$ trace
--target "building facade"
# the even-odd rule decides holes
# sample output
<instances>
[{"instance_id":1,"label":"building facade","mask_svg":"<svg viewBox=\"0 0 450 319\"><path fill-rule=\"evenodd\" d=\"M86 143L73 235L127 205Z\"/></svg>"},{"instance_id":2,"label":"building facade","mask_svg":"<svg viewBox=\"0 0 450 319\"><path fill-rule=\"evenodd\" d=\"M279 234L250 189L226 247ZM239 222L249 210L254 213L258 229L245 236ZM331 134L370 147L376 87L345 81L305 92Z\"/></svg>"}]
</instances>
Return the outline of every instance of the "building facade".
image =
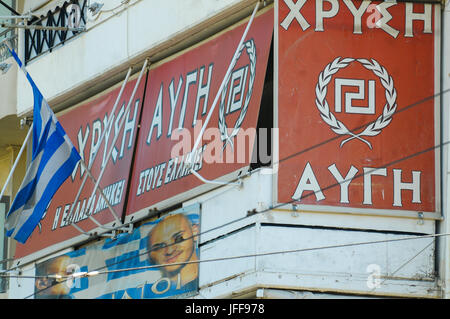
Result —
<instances>
[{"instance_id":1,"label":"building facade","mask_svg":"<svg viewBox=\"0 0 450 319\"><path fill-rule=\"evenodd\" d=\"M33 233L23 245L0 232L3 280L0 287L1 298L113 298L395 298L450 298L450 224L448 220L448 155L450 88L449 1L288 0L266 1L244 0L165 1L137 0L87 1L5 1L0 5L1 39L8 39L83 159L56 193ZM21 148L33 121L33 93L25 76L3 45L0 50L4 71L0 78L0 180L3 187L13 167L17 163L1 202L1 226L25 175L31 147Z\"/></svg>"}]
</instances>

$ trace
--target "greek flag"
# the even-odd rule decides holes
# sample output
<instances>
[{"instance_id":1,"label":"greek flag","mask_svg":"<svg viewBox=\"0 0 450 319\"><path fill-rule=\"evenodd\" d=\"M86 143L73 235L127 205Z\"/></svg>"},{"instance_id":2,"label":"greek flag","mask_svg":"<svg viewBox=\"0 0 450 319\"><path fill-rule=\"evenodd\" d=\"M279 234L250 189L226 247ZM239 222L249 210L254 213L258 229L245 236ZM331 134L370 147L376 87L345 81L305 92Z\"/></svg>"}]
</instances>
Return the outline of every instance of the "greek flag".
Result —
<instances>
[{"instance_id":1,"label":"greek flag","mask_svg":"<svg viewBox=\"0 0 450 319\"><path fill-rule=\"evenodd\" d=\"M6 217L6 234L21 243L25 243L42 218L52 198L58 189L71 173L81 158L51 109L32 79L27 72L14 50L10 49L11 54L25 74L32 88L34 97L32 146L32 157L21 186Z\"/></svg>"}]
</instances>

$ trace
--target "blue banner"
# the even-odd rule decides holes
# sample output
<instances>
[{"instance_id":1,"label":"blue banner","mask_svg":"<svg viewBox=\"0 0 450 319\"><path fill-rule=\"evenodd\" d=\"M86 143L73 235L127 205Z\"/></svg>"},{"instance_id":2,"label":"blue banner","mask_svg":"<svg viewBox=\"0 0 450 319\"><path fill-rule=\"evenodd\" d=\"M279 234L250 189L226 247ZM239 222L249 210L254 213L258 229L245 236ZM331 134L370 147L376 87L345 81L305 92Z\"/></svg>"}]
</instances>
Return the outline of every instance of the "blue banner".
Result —
<instances>
[{"instance_id":1,"label":"blue banner","mask_svg":"<svg viewBox=\"0 0 450 319\"><path fill-rule=\"evenodd\" d=\"M181 297L195 294L198 289L199 258L198 239L200 212L200 205L193 205L173 212L157 219L145 222L131 233L123 233L114 238L103 239L78 250L50 259L36 265L35 298L106 299L141 299L164 298L175 296ZM66 276L75 273L91 272L98 271L98 275L73 279Z\"/></svg>"}]
</instances>

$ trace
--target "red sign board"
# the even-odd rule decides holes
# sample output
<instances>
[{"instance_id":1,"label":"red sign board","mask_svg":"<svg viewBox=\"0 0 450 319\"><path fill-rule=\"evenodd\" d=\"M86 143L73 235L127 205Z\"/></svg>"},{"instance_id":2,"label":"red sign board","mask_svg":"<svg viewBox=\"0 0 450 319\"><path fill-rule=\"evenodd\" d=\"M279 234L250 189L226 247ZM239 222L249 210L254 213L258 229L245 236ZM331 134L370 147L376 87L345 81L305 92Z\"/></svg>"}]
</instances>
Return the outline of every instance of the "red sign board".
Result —
<instances>
[{"instance_id":1,"label":"red sign board","mask_svg":"<svg viewBox=\"0 0 450 319\"><path fill-rule=\"evenodd\" d=\"M107 199L120 219L123 211L125 199L137 132L137 126L141 108L145 79L139 85L128 113L125 112L137 80L130 80L127 84L114 114L110 114L119 94L120 87L98 96L84 104L66 112L58 118L72 142L79 152L86 165L91 167L90 172L97 179L104 163L106 167L100 186ZM82 182L86 174L85 170L79 163L71 176L67 179L54 196L43 219L25 244L17 243L15 258L20 258L42 250L81 235L80 231L70 225L71 220L85 232L99 228L89 217L90 215L102 225L114 222L115 218L98 191L92 201L88 201L95 184L88 178L77 202L74 207L72 217L68 216ZM116 135L118 135L115 146L107 163L108 152ZM99 142L101 134L108 127L103 142ZM120 123L125 116L124 124L120 130ZM88 239L83 234L81 239ZM112 125L107 125L112 119Z\"/></svg>"},{"instance_id":2,"label":"red sign board","mask_svg":"<svg viewBox=\"0 0 450 319\"><path fill-rule=\"evenodd\" d=\"M439 39L439 7L429 4L370 1L306 1L279 0L278 5L278 114L279 140L279 168L277 180L277 202L305 205L334 206L353 208L437 212L437 181L438 159L436 146L439 142L439 122L438 101L433 98L438 86L436 43Z\"/></svg>"},{"instance_id":3,"label":"red sign board","mask_svg":"<svg viewBox=\"0 0 450 319\"><path fill-rule=\"evenodd\" d=\"M199 186L203 185L203 192L212 185L206 184L191 173L191 168L206 179L230 178L230 174L249 166L255 133L273 30L273 10L265 11L255 18L239 52L239 56L205 131L202 141L197 150L191 151L204 123L247 24L245 22L157 66L150 70L143 109L143 114L131 184L127 217L137 213L147 214L149 208L163 208L199 193Z\"/></svg>"}]
</instances>

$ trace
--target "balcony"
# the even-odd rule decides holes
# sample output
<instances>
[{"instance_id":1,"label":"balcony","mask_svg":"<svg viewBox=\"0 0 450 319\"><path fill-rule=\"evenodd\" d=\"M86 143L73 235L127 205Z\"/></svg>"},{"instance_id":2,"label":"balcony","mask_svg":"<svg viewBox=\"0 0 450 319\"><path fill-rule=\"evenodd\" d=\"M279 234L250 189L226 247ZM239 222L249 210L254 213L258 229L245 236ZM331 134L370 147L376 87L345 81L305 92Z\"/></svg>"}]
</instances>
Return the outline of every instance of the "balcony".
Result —
<instances>
[{"instance_id":1,"label":"balcony","mask_svg":"<svg viewBox=\"0 0 450 319\"><path fill-rule=\"evenodd\" d=\"M86 25L86 19L88 0L73 0L65 2L46 12L45 15L35 16L27 22L28 26L39 26L48 27L45 29L35 28L25 29L24 35L25 39L25 61L26 65L30 61L48 52L52 52L53 49L61 45L80 34L82 31L66 30L63 29L69 27L83 29Z\"/></svg>"},{"instance_id":2,"label":"balcony","mask_svg":"<svg viewBox=\"0 0 450 319\"><path fill-rule=\"evenodd\" d=\"M51 2L45 7L33 12L34 17L28 23L39 26L59 27L66 26L76 15L70 10L70 4L80 7L79 27L85 27L85 32L54 30L19 30L19 55L26 61L28 70L53 109L57 112L80 102L104 90L122 80L129 66L134 65L136 73L144 59L150 56L152 64L170 55L206 38L249 15L254 7L256 0L231 0L165 1L121 0L97 1L104 4L99 13L94 16L87 6L97 2L81 0ZM33 97L25 77L19 73L17 80L17 114L21 116L28 115L32 109ZM25 2L25 10L32 9L31 2Z\"/></svg>"}]
</instances>

